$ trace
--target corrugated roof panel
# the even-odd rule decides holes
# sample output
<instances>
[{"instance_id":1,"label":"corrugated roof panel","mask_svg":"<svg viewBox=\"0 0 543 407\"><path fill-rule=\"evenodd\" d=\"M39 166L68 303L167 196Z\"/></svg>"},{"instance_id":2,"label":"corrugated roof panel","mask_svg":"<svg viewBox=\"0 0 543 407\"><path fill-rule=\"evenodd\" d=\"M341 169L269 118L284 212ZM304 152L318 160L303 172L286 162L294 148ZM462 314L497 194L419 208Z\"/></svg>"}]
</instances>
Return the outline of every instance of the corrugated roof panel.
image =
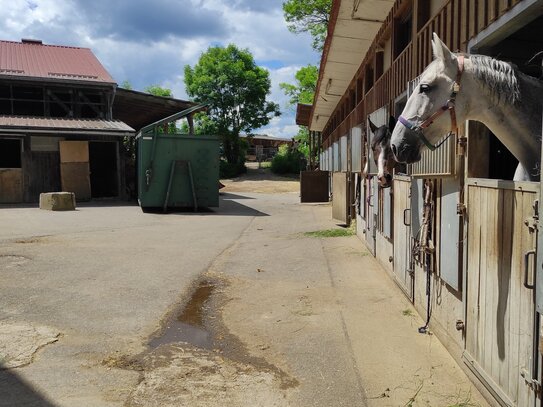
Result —
<instances>
[{"instance_id":1,"label":"corrugated roof panel","mask_svg":"<svg viewBox=\"0 0 543 407\"><path fill-rule=\"evenodd\" d=\"M78 119L56 118L29 117L19 116L0 116L0 128L6 129L11 128L48 129L54 130L58 129L67 130L83 130L98 131L121 132L135 132L130 126L121 121L110 121L98 119Z\"/></svg>"},{"instance_id":2,"label":"corrugated roof panel","mask_svg":"<svg viewBox=\"0 0 543 407\"><path fill-rule=\"evenodd\" d=\"M4 75L66 80L87 81L107 83L116 83L101 64L91 50L86 48L46 45L39 43L0 41L0 75Z\"/></svg>"}]
</instances>

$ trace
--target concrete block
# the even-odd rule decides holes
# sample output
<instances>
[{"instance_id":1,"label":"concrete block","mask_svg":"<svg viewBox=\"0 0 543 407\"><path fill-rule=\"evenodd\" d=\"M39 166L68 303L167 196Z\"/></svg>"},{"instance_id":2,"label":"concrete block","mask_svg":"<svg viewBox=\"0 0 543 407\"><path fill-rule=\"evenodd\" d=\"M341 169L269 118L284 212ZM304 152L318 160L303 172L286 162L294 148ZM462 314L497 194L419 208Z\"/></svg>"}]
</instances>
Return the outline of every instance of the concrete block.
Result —
<instances>
[{"instance_id":1,"label":"concrete block","mask_svg":"<svg viewBox=\"0 0 543 407\"><path fill-rule=\"evenodd\" d=\"M39 207L40 209L58 211L71 210L75 210L76 206L75 194L72 192L53 192L49 193L40 193Z\"/></svg>"}]
</instances>

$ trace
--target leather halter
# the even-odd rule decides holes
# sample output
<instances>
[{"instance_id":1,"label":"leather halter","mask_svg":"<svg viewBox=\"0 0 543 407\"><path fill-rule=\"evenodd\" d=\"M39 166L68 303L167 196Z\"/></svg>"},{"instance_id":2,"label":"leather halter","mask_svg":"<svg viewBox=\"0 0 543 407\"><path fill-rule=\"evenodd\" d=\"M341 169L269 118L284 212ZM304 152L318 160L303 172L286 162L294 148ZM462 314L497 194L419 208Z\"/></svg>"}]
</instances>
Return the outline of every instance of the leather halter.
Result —
<instances>
[{"instance_id":1,"label":"leather halter","mask_svg":"<svg viewBox=\"0 0 543 407\"><path fill-rule=\"evenodd\" d=\"M457 55L458 66L458 70L455 82L453 83L450 96L445 105L444 105L438 110L422 122L418 124L403 117L404 116L399 116L398 121L406 127L414 132L422 142L424 144L432 151L438 148L449 138L451 134L457 132L457 124L455 108L456 97L460 89L460 82L462 74L464 70L464 55ZM438 144L435 145L429 142L427 138L423 135L423 130L430 126L434 121L438 117L449 110L451 121L451 130L445 139Z\"/></svg>"}]
</instances>

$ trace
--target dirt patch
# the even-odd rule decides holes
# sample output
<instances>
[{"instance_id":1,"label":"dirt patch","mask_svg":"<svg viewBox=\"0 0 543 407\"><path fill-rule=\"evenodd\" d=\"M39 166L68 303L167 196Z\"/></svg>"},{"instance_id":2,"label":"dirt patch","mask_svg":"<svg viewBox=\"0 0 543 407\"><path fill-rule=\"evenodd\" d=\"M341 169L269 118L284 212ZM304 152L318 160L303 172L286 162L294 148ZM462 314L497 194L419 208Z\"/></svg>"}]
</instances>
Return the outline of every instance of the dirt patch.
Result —
<instances>
[{"instance_id":1,"label":"dirt patch","mask_svg":"<svg viewBox=\"0 0 543 407\"><path fill-rule=\"evenodd\" d=\"M300 192L300 187L299 178L296 176L280 176L273 174L269 168L263 168L259 169L254 165L250 165L256 163L249 163L247 173L233 179L221 180L225 187L221 192L245 192L268 193L279 193Z\"/></svg>"},{"instance_id":2,"label":"dirt patch","mask_svg":"<svg viewBox=\"0 0 543 407\"><path fill-rule=\"evenodd\" d=\"M125 404L127 407L154 406L168 407L170 406L215 407L219 405L244 407L271 406L288 406L288 402L279 389L278 379L273 373L259 370L252 366L236 362L214 353L196 348L179 344L162 346L145 357L143 363L144 371L143 378L138 386L131 394Z\"/></svg>"},{"instance_id":3,"label":"dirt patch","mask_svg":"<svg viewBox=\"0 0 543 407\"><path fill-rule=\"evenodd\" d=\"M188 302L165 319L159 334L150 339L149 350L137 356L111 355L101 363L106 366L133 370L141 372L141 380L136 389L132 391L126 403L128 407L145 406L215 406L219 405L252 406L287 406L285 390L297 386L298 381L279 368L263 358L251 355L244 343L228 331L222 320L221 309L228 301L222 290L226 285L226 281L213 278L205 278L197 284Z\"/></svg>"}]
</instances>

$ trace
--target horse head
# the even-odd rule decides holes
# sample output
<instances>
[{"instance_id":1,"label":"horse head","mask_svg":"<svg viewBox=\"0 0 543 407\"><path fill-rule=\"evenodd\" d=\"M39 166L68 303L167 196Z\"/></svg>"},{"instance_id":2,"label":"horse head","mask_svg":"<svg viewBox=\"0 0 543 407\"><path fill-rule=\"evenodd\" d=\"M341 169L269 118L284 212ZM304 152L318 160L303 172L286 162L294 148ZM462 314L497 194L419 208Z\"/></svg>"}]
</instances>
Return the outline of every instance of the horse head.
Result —
<instances>
[{"instance_id":1,"label":"horse head","mask_svg":"<svg viewBox=\"0 0 543 407\"><path fill-rule=\"evenodd\" d=\"M463 57L454 55L439 38L434 32L432 43L434 60L421 75L419 85L414 89L405 106L392 133L391 142L391 148L395 157L398 162L412 163L421 160L421 150L425 147L435 150L437 141L449 132L455 130L457 122L462 123L465 117L462 100L462 93L458 94L460 78L463 70Z\"/></svg>"},{"instance_id":2,"label":"horse head","mask_svg":"<svg viewBox=\"0 0 543 407\"><path fill-rule=\"evenodd\" d=\"M389 119L389 124L378 127L370 120L368 120L370 129L373 135L370 143L375 163L378 169L378 174L377 174L380 185L385 188L391 186L393 170L396 164L390 145L391 131L397 123L392 115Z\"/></svg>"}]
</instances>

